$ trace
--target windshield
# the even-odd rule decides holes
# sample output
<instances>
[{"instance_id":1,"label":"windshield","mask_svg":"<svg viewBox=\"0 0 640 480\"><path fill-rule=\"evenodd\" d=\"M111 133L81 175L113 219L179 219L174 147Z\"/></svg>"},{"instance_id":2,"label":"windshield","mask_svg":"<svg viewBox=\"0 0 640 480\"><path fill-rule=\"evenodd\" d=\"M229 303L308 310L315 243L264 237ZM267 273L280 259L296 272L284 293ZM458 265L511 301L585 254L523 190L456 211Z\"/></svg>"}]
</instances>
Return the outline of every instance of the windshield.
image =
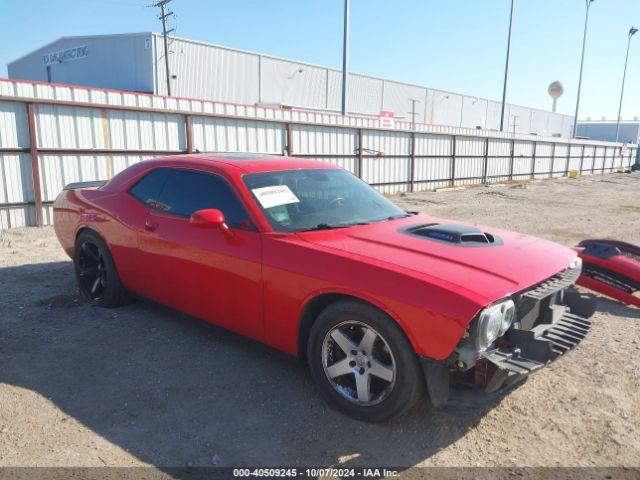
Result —
<instances>
[{"instance_id":1,"label":"windshield","mask_svg":"<svg viewBox=\"0 0 640 480\"><path fill-rule=\"evenodd\" d=\"M409 214L393 204L364 182L345 170L321 169L306 169L248 174L243 177L244 183L251 192L274 230L282 232L293 232L336 228L382 221L403 217Z\"/></svg>"}]
</instances>

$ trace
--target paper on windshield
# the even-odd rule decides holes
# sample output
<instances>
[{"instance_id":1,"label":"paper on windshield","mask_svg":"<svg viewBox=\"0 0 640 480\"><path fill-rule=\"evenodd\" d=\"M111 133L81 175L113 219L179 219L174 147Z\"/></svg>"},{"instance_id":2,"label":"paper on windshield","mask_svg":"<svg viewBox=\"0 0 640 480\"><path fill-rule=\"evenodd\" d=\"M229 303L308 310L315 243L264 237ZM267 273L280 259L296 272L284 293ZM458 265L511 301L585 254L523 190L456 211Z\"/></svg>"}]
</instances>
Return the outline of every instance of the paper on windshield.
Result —
<instances>
[{"instance_id":1,"label":"paper on windshield","mask_svg":"<svg viewBox=\"0 0 640 480\"><path fill-rule=\"evenodd\" d=\"M287 185L279 185L273 186L252 189L252 191L264 209L268 208L295 203L299 203L299 200L296 196L289 188Z\"/></svg>"}]
</instances>

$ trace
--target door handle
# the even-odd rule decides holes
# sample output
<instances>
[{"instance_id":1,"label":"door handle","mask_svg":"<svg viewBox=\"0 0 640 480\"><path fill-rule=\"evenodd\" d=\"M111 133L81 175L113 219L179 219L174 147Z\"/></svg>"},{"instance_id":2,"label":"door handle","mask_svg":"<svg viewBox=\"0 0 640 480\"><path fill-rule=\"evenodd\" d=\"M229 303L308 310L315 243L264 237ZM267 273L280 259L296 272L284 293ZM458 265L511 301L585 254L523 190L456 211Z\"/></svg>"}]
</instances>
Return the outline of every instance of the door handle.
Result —
<instances>
[{"instance_id":1,"label":"door handle","mask_svg":"<svg viewBox=\"0 0 640 480\"><path fill-rule=\"evenodd\" d=\"M148 220L146 220L144 228L148 231L154 231L158 228L159 224L156 222Z\"/></svg>"}]
</instances>

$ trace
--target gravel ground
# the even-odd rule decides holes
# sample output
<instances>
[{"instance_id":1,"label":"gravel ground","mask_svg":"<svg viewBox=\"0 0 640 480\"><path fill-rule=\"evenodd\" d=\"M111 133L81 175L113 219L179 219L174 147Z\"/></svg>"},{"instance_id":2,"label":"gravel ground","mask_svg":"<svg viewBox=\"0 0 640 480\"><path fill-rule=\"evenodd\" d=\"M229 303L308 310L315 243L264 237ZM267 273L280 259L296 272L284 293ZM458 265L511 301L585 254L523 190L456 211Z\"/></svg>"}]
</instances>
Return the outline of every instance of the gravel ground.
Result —
<instances>
[{"instance_id":1,"label":"gravel ground","mask_svg":"<svg viewBox=\"0 0 640 480\"><path fill-rule=\"evenodd\" d=\"M112 311L78 304L71 263L59 246L51 228L0 231L0 466L94 466L283 465L506 466L640 466L640 311L602 298L590 335L574 351L532 377L495 407L472 413L433 413L424 404L407 416L387 424L371 425L354 421L326 407L305 371L288 357L201 322L157 306L138 303ZM640 244L640 175L615 174L572 180L566 179L447 192L406 194L393 198L405 208L529 233L570 245L584 238L610 237Z\"/></svg>"}]
</instances>

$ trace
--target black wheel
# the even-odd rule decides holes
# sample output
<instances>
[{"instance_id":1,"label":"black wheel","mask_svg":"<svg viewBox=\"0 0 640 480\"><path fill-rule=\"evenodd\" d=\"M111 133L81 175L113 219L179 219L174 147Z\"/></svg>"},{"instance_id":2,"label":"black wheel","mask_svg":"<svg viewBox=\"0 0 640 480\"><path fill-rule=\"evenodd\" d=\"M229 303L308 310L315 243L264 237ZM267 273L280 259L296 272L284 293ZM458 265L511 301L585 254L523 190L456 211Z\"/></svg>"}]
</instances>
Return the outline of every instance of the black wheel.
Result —
<instances>
[{"instance_id":1,"label":"black wheel","mask_svg":"<svg viewBox=\"0 0 640 480\"><path fill-rule=\"evenodd\" d=\"M98 234L87 229L79 234L75 245L74 262L76 277L82 299L96 306L111 308L120 306L128 302L129 298L126 291L122 285L112 257L106 244Z\"/></svg>"},{"instance_id":2,"label":"black wheel","mask_svg":"<svg viewBox=\"0 0 640 480\"><path fill-rule=\"evenodd\" d=\"M403 414L414 406L424 392L424 381L417 357L412 347L397 324L381 311L370 305L355 301L339 301L324 309L312 326L308 341L307 358L311 372L323 395L331 405L357 419L373 422L381 421Z\"/></svg>"}]
</instances>

